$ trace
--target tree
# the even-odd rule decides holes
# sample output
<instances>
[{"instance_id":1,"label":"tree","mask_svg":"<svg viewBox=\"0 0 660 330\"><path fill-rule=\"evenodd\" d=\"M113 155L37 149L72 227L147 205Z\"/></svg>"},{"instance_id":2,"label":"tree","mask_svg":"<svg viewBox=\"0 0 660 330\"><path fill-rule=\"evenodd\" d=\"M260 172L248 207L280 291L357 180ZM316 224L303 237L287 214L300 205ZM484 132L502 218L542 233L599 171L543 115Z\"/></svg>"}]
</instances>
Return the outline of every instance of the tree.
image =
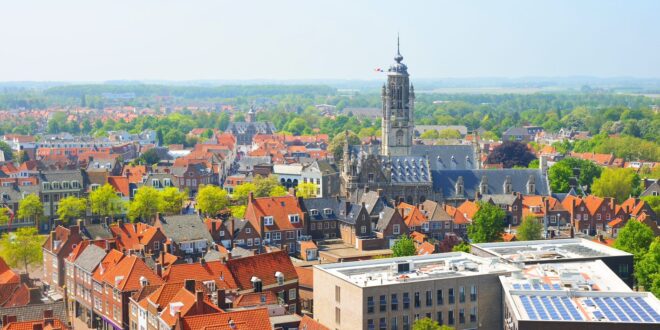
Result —
<instances>
[{"instance_id":1,"label":"tree","mask_svg":"<svg viewBox=\"0 0 660 330\"><path fill-rule=\"evenodd\" d=\"M150 186L143 186L138 189L133 200L129 205L127 216L133 221L140 219L148 221L153 219L161 208L162 198L161 200L161 195L158 190Z\"/></svg>"},{"instance_id":2,"label":"tree","mask_svg":"<svg viewBox=\"0 0 660 330\"><path fill-rule=\"evenodd\" d=\"M183 133L176 129L171 129L164 137L164 144L168 145L173 144L184 144L185 142L185 136Z\"/></svg>"},{"instance_id":3,"label":"tree","mask_svg":"<svg viewBox=\"0 0 660 330\"><path fill-rule=\"evenodd\" d=\"M253 183L255 187L254 193L255 197L262 197L271 196L271 192L273 192L274 188L279 187L283 187L279 184L277 176L271 175L267 177L263 177L258 175L254 177Z\"/></svg>"},{"instance_id":4,"label":"tree","mask_svg":"<svg viewBox=\"0 0 660 330\"><path fill-rule=\"evenodd\" d=\"M414 241L409 237L405 236L401 236L394 244L392 247L393 255L395 257L409 256L413 256L417 254L416 247L415 249Z\"/></svg>"},{"instance_id":5,"label":"tree","mask_svg":"<svg viewBox=\"0 0 660 330\"><path fill-rule=\"evenodd\" d=\"M279 185L272 187L268 194L269 197L277 197L286 196L288 193L287 189L284 187L280 185Z\"/></svg>"},{"instance_id":6,"label":"tree","mask_svg":"<svg viewBox=\"0 0 660 330\"><path fill-rule=\"evenodd\" d=\"M26 273L28 273L28 266L38 264L42 262L42 246L43 241L39 235L36 228L28 227L19 228L14 232L5 233L0 240L0 255L11 267L15 268L23 266Z\"/></svg>"},{"instance_id":7,"label":"tree","mask_svg":"<svg viewBox=\"0 0 660 330\"><path fill-rule=\"evenodd\" d=\"M616 240L614 244L615 248L631 253L637 262L646 252L654 239L654 234L651 228L641 222L634 220L629 220L623 228L619 232Z\"/></svg>"},{"instance_id":8,"label":"tree","mask_svg":"<svg viewBox=\"0 0 660 330\"><path fill-rule=\"evenodd\" d=\"M543 237L543 226L539 220L535 217L531 215L527 215L523 220L517 231L517 235L520 240L541 240Z\"/></svg>"},{"instance_id":9,"label":"tree","mask_svg":"<svg viewBox=\"0 0 660 330\"><path fill-rule=\"evenodd\" d=\"M184 200L188 197L186 191L180 192L178 188L174 187L167 187L160 192L160 212L167 214L180 214L182 209Z\"/></svg>"},{"instance_id":10,"label":"tree","mask_svg":"<svg viewBox=\"0 0 660 330\"><path fill-rule=\"evenodd\" d=\"M594 180L592 188L592 193L601 197L613 197L620 203L627 199L640 184L639 176L630 168L606 168L598 179Z\"/></svg>"},{"instance_id":11,"label":"tree","mask_svg":"<svg viewBox=\"0 0 660 330\"><path fill-rule=\"evenodd\" d=\"M463 252L470 253L471 251L470 245L469 244L465 242L462 242L452 247L452 251L455 252Z\"/></svg>"},{"instance_id":12,"label":"tree","mask_svg":"<svg viewBox=\"0 0 660 330\"><path fill-rule=\"evenodd\" d=\"M499 146L493 149L489 154L486 161L487 164L503 164L503 168L510 168L517 166L527 167L530 162L537 158L528 148L524 143L513 141L506 141Z\"/></svg>"},{"instance_id":13,"label":"tree","mask_svg":"<svg viewBox=\"0 0 660 330\"><path fill-rule=\"evenodd\" d=\"M87 200L84 198L80 198L73 196L69 196L60 200L58 205L57 214L60 219L66 223L70 223L74 219L84 217L86 213L87 209Z\"/></svg>"},{"instance_id":14,"label":"tree","mask_svg":"<svg viewBox=\"0 0 660 330\"><path fill-rule=\"evenodd\" d=\"M428 130L422 133L420 136L421 139L437 139L439 138L439 134L437 130L433 129L434 130Z\"/></svg>"},{"instance_id":15,"label":"tree","mask_svg":"<svg viewBox=\"0 0 660 330\"><path fill-rule=\"evenodd\" d=\"M142 154L139 158L144 164L149 165L157 164L160 160L159 154L158 153L156 149L152 148L143 153Z\"/></svg>"},{"instance_id":16,"label":"tree","mask_svg":"<svg viewBox=\"0 0 660 330\"><path fill-rule=\"evenodd\" d=\"M256 186L255 184L250 182L246 182L235 187L232 196L233 199L237 201L238 204L243 204L247 203L247 200L250 192L254 192L256 190Z\"/></svg>"},{"instance_id":17,"label":"tree","mask_svg":"<svg viewBox=\"0 0 660 330\"><path fill-rule=\"evenodd\" d=\"M316 197L317 187L316 183L310 182L306 182L299 184L297 187L296 196L299 197L306 198L304 199Z\"/></svg>"},{"instance_id":18,"label":"tree","mask_svg":"<svg viewBox=\"0 0 660 330\"><path fill-rule=\"evenodd\" d=\"M436 321L432 320L431 318L425 317L420 319L419 319L413 323L412 330L451 330L455 329L451 327L446 325L441 325Z\"/></svg>"},{"instance_id":19,"label":"tree","mask_svg":"<svg viewBox=\"0 0 660 330\"><path fill-rule=\"evenodd\" d=\"M244 217L246 209L246 205L236 205L234 206L230 206L231 216L235 217L236 218L241 219Z\"/></svg>"},{"instance_id":20,"label":"tree","mask_svg":"<svg viewBox=\"0 0 660 330\"><path fill-rule=\"evenodd\" d=\"M6 143L2 141L0 141L0 150L4 153L4 157L5 161L11 161L13 156L13 151L11 147Z\"/></svg>"},{"instance_id":21,"label":"tree","mask_svg":"<svg viewBox=\"0 0 660 330\"><path fill-rule=\"evenodd\" d=\"M8 208L4 207L3 207L1 208L0 209L0 226L3 226L8 224L10 219L10 211Z\"/></svg>"},{"instance_id":22,"label":"tree","mask_svg":"<svg viewBox=\"0 0 660 330\"><path fill-rule=\"evenodd\" d=\"M221 188L217 186L209 185L204 185L199 191L197 197L197 208L208 216L216 216L219 211L226 209L229 204L229 199L226 191Z\"/></svg>"},{"instance_id":23,"label":"tree","mask_svg":"<svg viewBox=\"0 0 660 330\"><path fill-rule=\"evenodd\" d=\"M104 217L110 217L114 218L116 215L121 214L124 208L121 198L117 194L113 187L109 184L105 184L90 193L89 198L92 213Z\"/></svg>"},{"instance_id":24,"label":"tree","mask_svg":"<svg viewBox=\"0 0 660 330\"><path fill-rule=\"evenodd\" d=\"M36 228L39 228L39 218L43 216L43 205L39 198L36 194L31 194L24 197L19 203L19 208L17 214L19 219L29 220L31 219L35 221Z\"/></svg>"},{"instance_id":25,"label":"tree","mask_svg":"<svg viewBox=\"0 0 660 330\"><path fill-rule=\"evenodd\" d=\"M442 130L438 133L438 137L441 139L460 139L462 136L460 132L459 131L455 129L451 129L447 128Z\"/></svg>"},{"instance_id":26,"label":"tree","mask_svg":"<svg viewBox=\"0 0 660 330\"><path fill-rule=\"evenodd\" d=\"M161 128L158 128L157 133L156 131L157 137L157 142L159 146L162 146L164 144L164 140L163 133Z\"/></svg>"},{"instance_id":27,"label":"tree","mask_svg":"<svg viewBox=\"0 0 660 330\"><path fill-rule=\"evenodd\" d=\"M638 285L644 287L644 290L654 292L657 297L660 292L660 287L655 287L654 284L660 284L660 283L654 283L654 276L658 276L660 273L660 237L656 237L646 253L641 257L639 261L635 266L635 277Z\"/></svg>"},{"instance_id":28,"label":"tree","mask_svg":"<svg viewBox=\"0 0 660 330\"><path fill-rule=\"evenodd\" d=\"M548 177L550 182L551 188L553 192L568 192L570 189L570 179L574 176L573 169L579 169L579 178L578 182L580 186L584 186L591 187L594 180L600 176L602 171L602 168L591 161L568 157L561 160L549 168L548 173Z\"/></svg>"},{"instance_id":29,"label":"tree","mask_svg":"<svg viewBox=\"0 0 660 330\"><path fill-rule=\"evenodd\" d=\"M343 156L343 149L345 144L346 138L347 140L346 134L337 134L331 141L328 147L328 151L332 153L334 158L336 162L342 160ZM360 144L360 139L355 133L351 132L347 132L349 145L353 145Z\"/></svg>"},{"instance_id":30,"label":"tree","mask_svg":"<svg viewBox=\"0 0 660 330\"><path fill-rule=\"evenodd\" d=\"M468 237L472 243L479 243L492 242L501 240L505 225L504 220L506 216L505 212L500 208L490 203L484 202L478 202L479 209L475 214L467 229Z\"/></svg>"}]
</instances>

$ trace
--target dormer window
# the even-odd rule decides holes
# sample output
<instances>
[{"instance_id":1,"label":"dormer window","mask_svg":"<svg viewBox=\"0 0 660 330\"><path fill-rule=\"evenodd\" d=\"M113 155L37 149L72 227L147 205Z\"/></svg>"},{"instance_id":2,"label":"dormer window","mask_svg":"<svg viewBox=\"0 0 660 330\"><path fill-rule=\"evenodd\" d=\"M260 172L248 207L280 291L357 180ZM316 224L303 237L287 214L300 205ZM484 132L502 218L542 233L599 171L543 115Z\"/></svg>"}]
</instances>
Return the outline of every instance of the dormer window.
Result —
<instances>
[{"instance_id":1,"label":"dormer window","mask_svg":"<svg viewBox=\"0 0 660 330\"><path fill-rule=\"evenodd\" d=\"M311 209L310 211L310 215L315 216L317 216L319 213L317 209Z\"/></svg>"},{"instance_id":2,"label":"dormer window","mask_svg":"<svg viewBox=\"0 0 660 330\"><path fill-rule=\"evenodd\" d=\"M273 224L273 217L271 216L268 216L264 217L264 225L268 226L272 226Z\"/></svg>"},{"instance_id":3,"label":"dormer window","mask_svg":"<svg viewBox=\"0 0 660 330\"><path fill-rule=\"evenodd\" d=\"M275 273L275 277L277 281L278 285L283 285L284 283L284 274L278 271L278 272Z\"/></svg>"},{"instance_id":4,"label":"dormer window","mask_svg":"<svg viewBox=\"0 0 660 330\"><path fill-rule=\"evenodd\" d=\"M52 188L55 190L59 190L60 188L60 183L58 182L53 182L52 184Z\"/></svg>"},{"instance_id":5,"label":"dormer window","mask_svg":"<svg viewBox=\"0 0 660 330\"><path fill-rule=\"evenodd\" d=\"M62 188L65 189L70 189L70 183L65 181L66 182L62 182Z\"/></svg>"},{"instance_id":6,"label":"dormer window","mask_svg":"<svg viewBox=\"0 0 660 330\"><path fill-rule=\"evenodd\" d=\"M51 188L51 184L48 182L44 182L42 185L44 190L50 190Z\"/></svg>"},{"instance_id":7,"label":"dormer window","mask_svg":"<svg viewBox=\"0 0 660 330\"><path fill-rule=\"evenodd\" d=\"M289 221L292 223L298 223L300 222L299 215L297 214L293 214L289 215Z\"/></svg>"},{"instance_id":8,"label":"dormer window","mask_svg":"<svg viewBox=\"0 0 660 330\"><path fill-rule=\"evenodd\" d=\"M328 208L325 208L324 210L324 214L327 215L331 215L332 213L332 209Z\"/></svg>"},{"instance_id":9,"label":"dormer window","mask_svg":"<svg viewBox=\"0 0 660 330\"><path fill-rule=\"evenodd\" d=\"M91 190L92 191L98 190L97 189L101 186L98 184L93 184L90 186Z\"/></svg>"},{"instance_id":10,"label":"dormer window","mask_svg":"<svg viewBox=\"0 0 660 330\"><path fill-rule=\"evenodd\" d=\"M171 187L172 185L171 179L167 178L166 178L162 181L164 182L164 186L167 187Z\"/></svg>"}]
</instances>

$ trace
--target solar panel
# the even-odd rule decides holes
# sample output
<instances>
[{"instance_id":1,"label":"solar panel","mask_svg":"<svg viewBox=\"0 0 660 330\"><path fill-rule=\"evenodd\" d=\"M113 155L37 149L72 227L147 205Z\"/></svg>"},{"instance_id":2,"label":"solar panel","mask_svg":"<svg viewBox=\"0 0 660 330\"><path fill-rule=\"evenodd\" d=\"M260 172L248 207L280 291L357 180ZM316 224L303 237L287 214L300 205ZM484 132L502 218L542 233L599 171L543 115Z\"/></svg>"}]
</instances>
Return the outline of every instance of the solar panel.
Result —
<instances>
[{"instance_id":1,"label":"solar panel","mask_svg":"<svg viewBox=\"0 0 660 330\"><path fill-rule=\"evenodd\" d=\"M517 290L520 290L521 288L520 284L513 284L513 288Z\"/></svg>"},{"instance_id":2,"label":"solar panel","mask_svg":"<svg viewBox=\"0 0 660 330\"><path fill-rule=\"evenodd\" d=\"M527 313L530 320L537 320L538 318L534 309L531 305L530 301L528 296L520 296L521 302Z\"/></svg>"},{"instance_id":3,"label":"solar panel","mask_svg":"<svg viewBox=\"0 0 660 330\"><path fill-rule=\"evenodd\" d=\"M542 290L540 285L536 284L534 284L533 287L535 290Z\"/></svg>"},{"instance_id":4,"label":"solar panel","mask_svg":"<svg viewBox=\"0 0 660 330\"><path fill-rule=\"evenodd\" d=\"M571 300L566 297L561 297L561 300L568 310L574 320L583 320L582 316L578 311L576 307L571 301Z\"/></svg>"},{"instance_id":5,"label":"solar panel","mask_svg":"<svg viewBox=\"0 0 660 330\"><path fill-rule=\"evenodd\" d=\"M620 307L609 297L604 297L604 301L607 305L620 320L626 322L630 321L630 320L624 311L622 311Z\"/></svg>"},{"instance_id":6,"label":"solar panel","mask_svg":"<svg viewBox=\"0 0 660 330\"><path fill-rule=\"evenodd\" d=\"M593 312L594 317L596 317L598 319L603 319L605 318L603 314L599 311L597 310Z\"/></svg>"},{"instance_id":7,"label":"solar panel","mask_svg":"<svg viewBox=\"0 0 660 330\"><path fill-rule=\"evenodd\" d=\"M639 317L630 307L621 297L615 297L614 300L621 308L626 314L629 318L636 322L641 322L641 320Z\"/></svg>"},{"instance_id":8,"label":"solar panel","mask_svg":"<svg viewBox=\"0 0 660 330\"><path fill-rule=\"evenodd\" d=\"M538 297L536 296L532 296L531 299L533 305L541 320L549 320L549 318Z\"/></svg>"},{"instance_id":9,"label":"solar panel","mask_svg":"<svg viewBox=\"0 0 660 330\"><path fill-rule=\"evenodd\" d=\"M554 296L551 299L552 303L559 312L562 317L563 320L572 320L568 312L561 302L558 297Z\"/></svg>"},{"instance_id":10,"label":"solar panel","mask_svg":"<svg viewBox=\"0 0 660 330\"><path fill-rule=\"evenodd\" d=\"M611 321L619 321L616 317L603 301L599 297L595 297L594 300L599 309L603 312L607 319Z\"/></svg>"},{"instance_id":11,"label":"solar panel","mask_svg":"<svg viewBox=\"0 0 660 330\"><path fill-rule=\"evenodd\" d=\"M660 322L660 314L646 302L643 298L639 297L635 297L635 299L644 309L656 322Z\"/></svg>"},{"instance_id":12,"label":"solar panel","mask_svg":"<svg viewBox=\"0 0 660 330\"><path fill-rule=\"evenodd\" d=\"M531 288L532 287L528 284L523 284L523 288L526 290L530 290Z\"/></svg>"},{"instance_id":13,"label":"solar panel","mask_svg":"<svg viewBox=\"0 0 660 330\"><path fill-rule=\"evenodd\" d=\"M543 296L542 298L541 296L541 302L542 300L543 304L547 310L551 320L555 320L560 319L559 314L556 310L556 309L550 301L550 300L547 296Z\"/></svg>"},{"instance_id":14,"label":"solar panel","mask_svg":"<svg viewBox=\"0 0 660 330\"><path fill-rule=\"evenodd\" d=\"M631 306L636 313L645 321L643 322L653 322L653 320L649 312L654 310L642 299L638 297L633 298L627 297L626 300ZM648 305L648 309L646 308ZM643 305L645 304L646 306Z\"/></svg>"},{"instance_id":15,"label":"solar panel","mask_svg":"<svg viewBox=\"0 0 660 330\"><path fill-rule=\"evenodd\" d=\"M544 290L552 290L550 286L551 285L545 284L541 285L543 286Z\"/></svg>"},{"instance_id":16,"label":"solar panel","mask_svg":"<svg viewBox=\"0 0 660 330\"><path fill-rule=\"evenodd\" d=\"M559 284L552 284L553 289L556 290L561 290L561 288Z\"/></svg>"}]
</instances>

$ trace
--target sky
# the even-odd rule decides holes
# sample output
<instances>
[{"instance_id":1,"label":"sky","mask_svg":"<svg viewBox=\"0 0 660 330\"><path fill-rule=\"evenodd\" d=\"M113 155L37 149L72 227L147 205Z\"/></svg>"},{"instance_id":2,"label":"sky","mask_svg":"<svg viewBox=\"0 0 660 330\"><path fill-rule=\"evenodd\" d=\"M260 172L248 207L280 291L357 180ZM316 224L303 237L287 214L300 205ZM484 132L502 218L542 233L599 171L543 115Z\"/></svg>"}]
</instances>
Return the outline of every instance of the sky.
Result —
<instances>
[{"instance_id":1,"label":"sky","mask_svg":"<svg viewBox=\"0 0 660 330\"><path fill-rule=\"evenodd\" d=\"M416 1L412 0L386 1L334 1L162 0L19 0L0 0L0 81L85 81L130 80L383 79L375 68L387 68L394 60L397 32L401 39L401 52L412 76L419 78L530 77L557 77L578 76L660 78L660 1L561 0L515 1Z\"/></svg>"}]
</instances>

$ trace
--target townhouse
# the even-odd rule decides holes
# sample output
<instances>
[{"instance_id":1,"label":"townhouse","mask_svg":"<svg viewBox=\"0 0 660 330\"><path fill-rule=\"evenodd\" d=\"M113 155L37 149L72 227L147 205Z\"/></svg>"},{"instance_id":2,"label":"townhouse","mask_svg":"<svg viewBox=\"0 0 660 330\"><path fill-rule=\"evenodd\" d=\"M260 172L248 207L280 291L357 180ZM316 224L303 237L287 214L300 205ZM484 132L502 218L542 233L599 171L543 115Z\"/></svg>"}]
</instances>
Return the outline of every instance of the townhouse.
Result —
<instances>
[{"instance_id":1,"label":"townhouse","mask_svg":"<svg viewBox=\"0 0 660 330\"><path fill-rule=\"evenodd\" d=\"M74 225L67 228L62 226L58 226L51 231L50 234L42 246L43 258L43 280L50 288L63 294L63 286L65 283L65 259L83 239L81 234L79 225Z\"/></svg>"},{"instance_id":2,"label":"townhouse","mask_svg":"<svg viewBox=\"0 0 660 330\"><path fill-rule=\"evenodd\" d=\"M94 317L93 306L93 290L92 275L94 271L105 257L106 253L105 249L97 245L97 243L86 240L80 243L69 256L66 260L66 282L68 293L70 299L68 309L73 316L79 319L91 328L95 328L99 326Z\"/></svg>"},{"instance_id":3,"label":"townhouse","mask_svg":"<svg viewBox=\"0 0 660 330\"><path fill-rule=\"evenodd\" d=\"M245 219L257 230L260 235L262 245L264 242L285 249L293 253L296 248L296 242L304 233L304 224L306 216L301 207L301 202L297 197L289 195L280 197L268 197L256 198L250 193L245 214Z\"/></svg>"},{"instance_id":4,"label":"townhouse","mask_svg":"<svg viewBox=\"0 0 660 330\"><path fill-rule=\"evenodd\" d=\"M204 255L213 244L213 239L205 224L199 216L194 214L184 215L158 216L153 226L157 228L167 237L166 243L171 250L165 251L190 261L192 261Z\"/></svg>"}]
</instances>

